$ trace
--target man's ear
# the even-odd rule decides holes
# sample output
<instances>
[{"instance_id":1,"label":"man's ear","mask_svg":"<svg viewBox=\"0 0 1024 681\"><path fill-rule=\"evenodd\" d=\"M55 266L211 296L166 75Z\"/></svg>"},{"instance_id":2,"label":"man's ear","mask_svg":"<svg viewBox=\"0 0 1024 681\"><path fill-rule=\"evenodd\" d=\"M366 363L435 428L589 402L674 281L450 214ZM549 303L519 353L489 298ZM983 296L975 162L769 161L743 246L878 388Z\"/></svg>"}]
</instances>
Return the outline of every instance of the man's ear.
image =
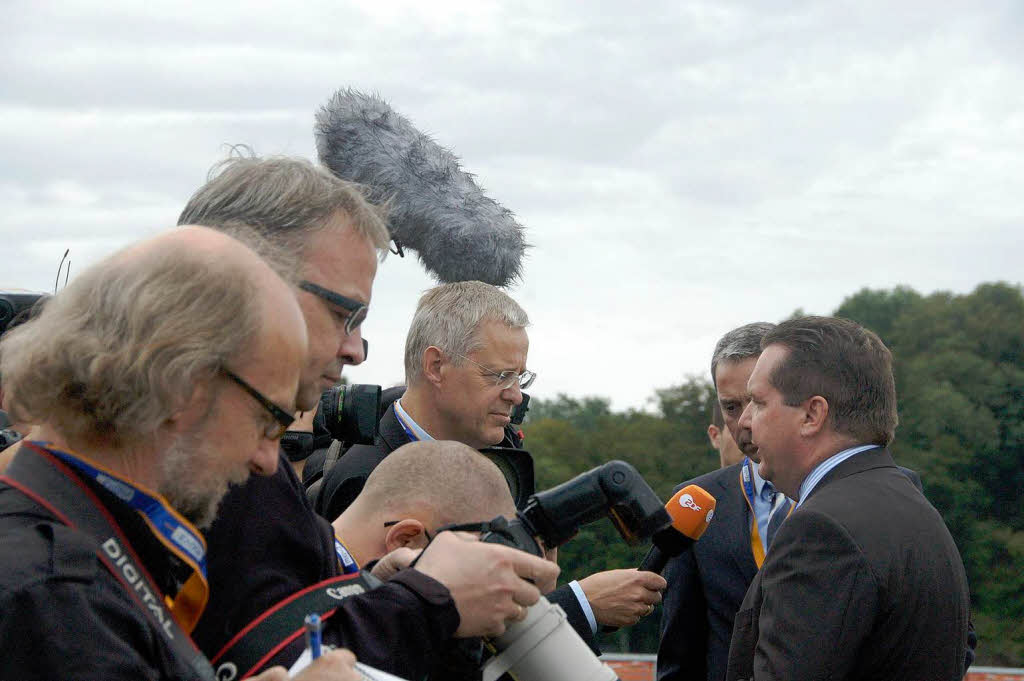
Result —
<instances>
[{"instance_id":1,"label":"man's ear","mask_svg":"<svg viewBox=\"0 0 1024 681\"><path fill-rule=\"evenodd\" d=\"M201 422L212 407L213 392L210 381L198 381L194 386L191 394L171 414L164 422L163 426L172 432L189 430L196 424Z\"/></svg>"},{"instance_id":2,"label":"man's ear","mask_svg":"<svg viewBox=\"0 0 1024 681\"><path fill-rule=\"evenodd\" d=\"M710 424L707 428L707 435L711 446L716 450L720 450L721 446L719 439L722 431L714 424Z\"/></svg>"},{"instance_id":3,"label":"man's ear","mask_svg":"<svg viewBox=\"0 0 1024 681\"><path fill-rule=\"evenodd\" d=\"M437 346L429 346L424 352L422 358L422 374L425 379L432 384L436 385L440 384L442 377L442 368L446 362L444 354Z\"/></svg>"},{"instance_id":4,"label":"man's ear","mask_svg":"<svg viewBox=\"0 0 1024 681\"><path fill-rule=\"evenodd\" d=\"M804 402L800 427L800 435L806 437L813 437L821 433L825 428L828 422L829 408L828 402L824 397L815 395Z\"/></svg>"},{"instance_id":5,"label":"man's ear","mask_svg":"<svg viewBox=\"0 0 1024 681\"><path fill-rule=\"evenodd\" d=\"M400 547L417 548L424 548L427 544L426 529L422 523L415 519L404 519L388 527L385 537L385 545L388 553Z\"/></svg>"}]
</instances>

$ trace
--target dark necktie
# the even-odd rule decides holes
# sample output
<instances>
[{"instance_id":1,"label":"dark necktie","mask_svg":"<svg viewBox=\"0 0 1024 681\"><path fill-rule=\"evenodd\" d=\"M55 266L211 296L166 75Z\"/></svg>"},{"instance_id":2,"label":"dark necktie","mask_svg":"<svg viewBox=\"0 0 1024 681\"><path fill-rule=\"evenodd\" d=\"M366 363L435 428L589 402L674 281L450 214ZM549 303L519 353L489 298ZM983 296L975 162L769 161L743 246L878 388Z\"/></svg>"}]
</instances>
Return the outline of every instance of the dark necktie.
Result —
<instances>
[{"instance_id":1,"label":"dark necktie","mask_svg":"<svg viewBox=\"0 0 1024 681\"><path fill-rule=\"evenodd\" d=\"M777 531L788 515L793 504L792 500L785 498L783 502L776 507L769 520L766 532L766 546L770 548L773 539Z\"/></svg>"}]
</instances>

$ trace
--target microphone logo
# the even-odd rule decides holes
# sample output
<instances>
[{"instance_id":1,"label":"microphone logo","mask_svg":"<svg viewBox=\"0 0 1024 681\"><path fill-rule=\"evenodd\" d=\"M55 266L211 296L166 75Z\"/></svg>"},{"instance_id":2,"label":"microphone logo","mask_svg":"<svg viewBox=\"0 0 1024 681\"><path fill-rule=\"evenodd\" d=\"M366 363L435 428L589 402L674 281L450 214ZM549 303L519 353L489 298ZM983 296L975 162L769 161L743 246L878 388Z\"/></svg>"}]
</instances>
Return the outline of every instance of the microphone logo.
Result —
<instances>
[{"instance_id":1,"label":"microphone logo","mask_svg":"<svg viewBox=\"0 0 1024 681\"><path fill-rule=\"evenodd\" d=\"M685 508L688 508L694 511L702 511L701 507L696 504L693 498L690 494L683 494L679 500L680 505Z\"/></svg>"}]
</instances>

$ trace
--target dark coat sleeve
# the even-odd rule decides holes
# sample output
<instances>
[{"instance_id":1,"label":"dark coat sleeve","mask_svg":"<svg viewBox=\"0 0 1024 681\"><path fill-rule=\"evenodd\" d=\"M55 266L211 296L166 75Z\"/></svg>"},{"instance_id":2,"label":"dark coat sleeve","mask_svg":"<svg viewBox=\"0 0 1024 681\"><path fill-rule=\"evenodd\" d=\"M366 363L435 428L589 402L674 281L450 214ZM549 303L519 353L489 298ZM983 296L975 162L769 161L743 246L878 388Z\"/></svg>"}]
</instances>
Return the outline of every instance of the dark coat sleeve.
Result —
<instances>
[{"instance_id":1,"label":"dark coat sleeve","mask_svg":"<svg viewBox=\"0 0 1024 681\"><path fill-rule=\"evenodd\" d=\"M669 560L663 573L668 585L663 596L659 646L657 658L657 681L677 681L702 680L707 678L707 648L708 634L707 607L703 586L693 551L688 550L680 555Z\"/></svg>"},{"instance_id":2,"label":"dark coat sleeve","mask_svg":"<svg viewBox=\"0 0 1024 681\"><path fill-rule=\"evenodd\" d=\"M564 585L545 595L549 601L560 606L566 613L570 624L594 653L600 655L600 650L597 644L594 633L574 591L568 585Z\"/></svg>"},{"instance_id":3,"label":"dark coat sleeve","mask_svg":"<svg viewBox=\"0 0 1024 681\"><path fill-rule=\"evenodd\" d=\"M449 646L461 619L448 590L438 582L415 570L403 570L379 587L363 594L345 599L325 626L325 641L351 648L361 662L407 679L423 679L435 661Z\"/></svg>"}]
</instances>

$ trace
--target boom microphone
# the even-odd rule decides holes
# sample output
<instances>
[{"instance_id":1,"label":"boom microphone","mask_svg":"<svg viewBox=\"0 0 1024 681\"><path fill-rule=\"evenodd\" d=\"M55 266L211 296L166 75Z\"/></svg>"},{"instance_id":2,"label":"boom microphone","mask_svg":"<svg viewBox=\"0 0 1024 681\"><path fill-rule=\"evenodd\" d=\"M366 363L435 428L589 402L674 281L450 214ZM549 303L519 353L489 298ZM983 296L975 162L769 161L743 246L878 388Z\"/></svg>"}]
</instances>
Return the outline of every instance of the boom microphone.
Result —
<instances>
[{"instance_id":1,"label":"boom microphone","mask_svg":"<svg viewBox=\"0 0 1024 681\"><path fill-rule=\"evenodd\" d=\"M652 535L653 545L638 569L661 574L669 558L680 554L700 538L713 518L716 501L714 497L697 485L689 485L679 491L666 503L665 508L672 519L672 526Z\"/></svg>"},{"instance_id":2,"label":"boom microphone","mask_svg":"<svg viewBox=\"0 0 1024 681\"><path fill-rule=\"evenodd\" d=\"M393 111L382 98L348 89L339 90L316 114L315 135L319 160L338 177L367 186L372 202L387 205L390 229L396 243L414 249L423 265L442 282L477 280L503 287L520 277L522 256L526 247L522 227L511 212L484 194L471 175L460 168L458 157L415 128L409 120Z\"/></svg>"}]
</instances>

